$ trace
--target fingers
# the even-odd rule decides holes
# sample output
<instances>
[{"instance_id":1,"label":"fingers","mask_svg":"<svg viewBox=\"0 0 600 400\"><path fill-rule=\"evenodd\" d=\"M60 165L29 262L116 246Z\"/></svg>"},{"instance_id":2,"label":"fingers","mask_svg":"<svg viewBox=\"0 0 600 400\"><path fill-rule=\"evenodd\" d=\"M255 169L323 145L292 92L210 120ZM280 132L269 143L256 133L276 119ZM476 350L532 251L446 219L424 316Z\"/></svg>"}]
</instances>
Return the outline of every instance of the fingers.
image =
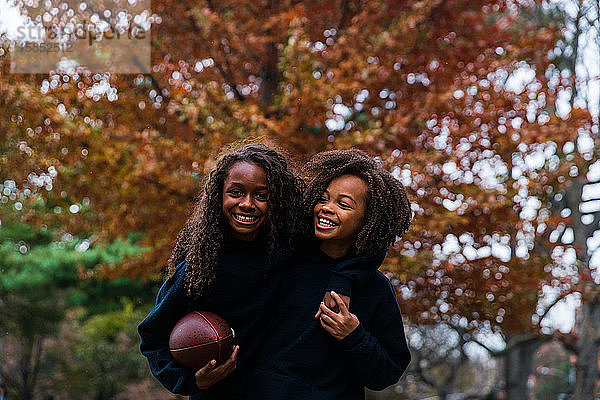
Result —
<instances>
[{"instance_id":1,"label":"fingers","mask_svg":"<svg viewBox=\"0 0 600 400\"><path fill-rule=\"evenodd\" d=\"M234 346L233 351L228 361L233 360L235 362L237 358L237 356L239 349L239 345L235 345L237 346Z\"/></svg>"},{"instance_id":2,"label":"fingers","mask_svg":"<svg viewBox=\"0 0 600 400\"><path fill-rule=\"evenodd\" d=\"M334 335L335 332L333 328L324 321L322 317L320 321L322 327L326 330L329 334Z\"/></svg>"},{"instance_id":3,"label":"fingers","mask_svg":"<svg viewBox=\"0 0 600 400\"><path fill-rule=\"evenodd\" d=\"M211 360L204 366L195 373L195 376L204 375L205 375L214 369L214 368L216 364L216 360Z\"/></svg>"},{"instance_id":4,"label":"fingers","mask_svg":"<svg viewBox=\"0 0 600 400\"><path fill-rule=\"evenodd\" d=\"M332 309L336 309L336 305L335 301L331 296L330 292L325 292L322 302L323 303L328 307ZM319 318L321 316L322 312L320 307L315 315L315 318Z\"/></svg>"},{"instance_id":5,"label":"fingers","mask_svg":"<svg viewBox=\"0 0 600 400\"><path fill-rule=\"evenodd\" d=\"M216 371L220 369L220 370L224 370L228 368L233 365L234 366L236 365L236 361L239 348L237 344L234 348L232 353L228 360L214 370Z\"/></svg>"},{"instance_id":6,"label":"fingers","mask_svg":"<svg viewBox=\"0 0 600 400\"><path fill-rule=\"evenodd\" d=\"M320 318L321 326L331 335L338 340L342 340L352 332L360 323L356 315L349 312L341 296L334 292L332 292L332 297L336 300L337 304L340 308L340 313L335 313L324 304L321 302L320 309L322 312Z\"/></svg>"},{"instance_id":7,"label":"fingers","mask_svg":"<svg viewBox=\"0 0 600 400\"><path fill-rule=\"evenodd\" d=\"M336 299L333 295L338 296L345 305L347 310L350 302L350 297L343 295L339 295L333 291L325 292L322 303L324 305L335 313L341 312L341 309L339 303L340 300ZM315 318L319 318L323 312L320 307L315 316Z\"/></svg>"},{"instance_id":8,"label":"fingers","mask_svg":"<svg viewBox=\"0 0 600 400\"><path fill-rule=\"evenodd\" d=\"M230 357L226 362L215 368L216 364L216 360L212 360L194 374L197 376L207 375L211 374L220 375L225 371L230 369L232 370L236 368L237 355L240 347L236 345Z\"/></svg>"},{"instance_id":9,"label":"fingers","mask_svg":"<svg viewBox=\"0 0 600 400\"><path fill-rule=\"evenodd\" d=\"M326 303L327 303L330 298L330 296L328 292L326 292L321 303L321 304ZM319 310L318 308L316 315L315 313L315 318L319 318L321 316L322 312L319 305Z\"/></svg>"},{"instance_id":10,"label":"fingers","mask_svg":"<svg viewBox=\"0 0 600 400\"><path fill-rule=\"evenodd\" d=\"M337 324L335 320L326 314L323 313L321 317L321 321L328 325L328 326L333 327Z\"/></svg>"},{"instance_id":11,"label":"fingers","mask_svg":"<svg viewBox=\"0 0 600 400\"><path fill-rule=\"evenodd\" d=\"M237 367L237 357L239 346L236 345L231 355L227 361L221 365L215 368L216 364L216 360L212 360L195 373L196 385L199 389L205 389L209 388L229 375Z\"/></svg>"},{"instance_id":12,"label":"fingers","mask_svg":"<svg viewBox=\"0 0 600 400\"><path fill-rule=\"evenodd\" d=\"M331 319L338 323L342 321L339 319L343 317L336 313L325 305L326 304L321 303L320 308L321 312L322 310L321 318L326 315L327 316Z\"/></svg>"},{"instance_id":13,"label":"fingers","mask_svg":"<svg viewBox=\"0 0 600 400\"><path fill-rule=\"evenodd\" d=\"M338 310L337 305L334 299L331 294L331 292L326 292L326 294L324 298L324 304L335 312L339 311Z\"/></svg>"},{"instance_id":14,"label":"fingers","mask_svg":"<svg viewBox=\"0 0 600 400\"><path fill-rule=\"evenodd\" d=\"M230 360L228 360L228 361L217 368L213 371L215 375L217 375L219 379L220 380L224 378L232 372L237 366L236 362L230 362Z\"/></svg>"},{"instance_id":15,"label":"fingers","mask_svg":"<svg viewBox=\"0 0 600 400\"><path fill-rule=\"evenodd\" d=\"M331 294L337 305L341 313L344 314L348 313L348 309L346 305L340 296L336 292L332 291Z\"/></svg>"}]
</instances>

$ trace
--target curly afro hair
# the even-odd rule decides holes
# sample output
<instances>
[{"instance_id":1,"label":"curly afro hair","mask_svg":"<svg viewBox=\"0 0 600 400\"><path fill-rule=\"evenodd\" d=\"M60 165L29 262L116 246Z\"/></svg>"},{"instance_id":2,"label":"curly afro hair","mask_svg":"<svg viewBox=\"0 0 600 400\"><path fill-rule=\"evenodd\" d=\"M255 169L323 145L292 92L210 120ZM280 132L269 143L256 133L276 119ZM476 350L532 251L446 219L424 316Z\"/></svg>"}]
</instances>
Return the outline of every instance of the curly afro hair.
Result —
<instances>
[{"instance_id":1,"label":"curly afro hair","mask_svg":"<svg viewBox=\"0 0 600 400\"><path fill-rule=\"evenodd\" d=\"M365 222L354 245L355 254L374 254L394 243L396 238L407 232L411 222L411 208L403 185L387 171L379 167L377 163L364 152L357 149L349 150L335 150L318 153L310 159L303 169L303 176L308 185L305 192L298 218L298 224L294 230L294 241L296 246L300 243L315 240L314 231L313 211L319 199L327 188L332 180L344 175L352 175L360 177L368 186Z\"/></svg>"},{"instance_id":2,"label":"curly afro hair","mask_svg":"<svg viewBox=\"0 0 600 400\"><path fill-rule=\"evenodd\" d=\"M289 169L287 160L281 153L262 143L255 143L246 145L221 157L217 162L216 166L209 174L192 214L178 235L174 249L168 263L168 270L171 275L182 261L186 262L185 286L189 297L193 302L208 294L214 283L216 275L216 267L220 254L225 234L229 228L222 211L222 194L224 183L232 166L239 162L251 162L262 168L266 174L268 192L266 221L261 229L265 232L268 258L282 240L289 240L289 227L295 216L294 211L289 205L300 203L305 186L303 180Z\"/></svg>"}]
</instances>

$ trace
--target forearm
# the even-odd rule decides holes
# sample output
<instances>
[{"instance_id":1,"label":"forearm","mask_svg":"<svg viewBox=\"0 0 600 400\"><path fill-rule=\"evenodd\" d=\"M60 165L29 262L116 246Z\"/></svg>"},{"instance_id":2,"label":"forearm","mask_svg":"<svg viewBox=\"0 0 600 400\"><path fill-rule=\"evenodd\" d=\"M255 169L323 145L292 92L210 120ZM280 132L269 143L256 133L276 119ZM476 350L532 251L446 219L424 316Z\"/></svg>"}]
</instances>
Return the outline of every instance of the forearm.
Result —
<instances>
[{"instance_id":1,"label":"forearm","mask_svg":"<svg viewBox=\"0 0 600 400\"><path fill-rule=\"evenodd\" d=\"M385 258L387 251L383 250L374 255L366 255L356 256L339 262L332 271L332 274L326 291L333 291L350 297L353 288L361 287L373 277Z\"/></svg>"},{"instance_id":2,"label":"forearm","mask_svg":"<svg viewBox=\"0 0 600 400\"><path fill-rule=\"evenodd\" d=\"M140 349L143 355L147 358L152 373L164 387L173 393L187 395L195 393L199 390L195 383L194 372L178 364L173 358L170 352L169 345L170 332L175 324L187 311L188 303L184 287L185 268L181 265L177 270L163 285L159 291L155 307L138 326L138 332L141 338Z\"/></svg>"},{"instance_id":3,"label":"forearm","mask_svg":"<svg viewBox=\"0 0 600 400\"><path fill-rule=\"evenodd\" d=\"M150 369L154 377L168 390L173 393L183 395L190 395L200 391L196 385L194 373L193 371L180 365L173 359L168 346L168 342L144 333L144 329L140 323L139 333L142 338L140 346L142 354L147 358Z\"/></svg>"}]
</instances>

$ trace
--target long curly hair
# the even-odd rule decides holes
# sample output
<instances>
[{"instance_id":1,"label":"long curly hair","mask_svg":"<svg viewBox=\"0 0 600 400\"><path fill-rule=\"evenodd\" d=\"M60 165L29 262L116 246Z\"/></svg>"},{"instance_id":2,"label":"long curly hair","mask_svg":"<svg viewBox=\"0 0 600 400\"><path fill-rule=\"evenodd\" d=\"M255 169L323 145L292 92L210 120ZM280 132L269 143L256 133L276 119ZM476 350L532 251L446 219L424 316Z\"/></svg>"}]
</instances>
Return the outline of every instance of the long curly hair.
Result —
<instances>
[{"instance_id":1,"label":"long curly hair","mask_svg":"<svg viewBox=\"0 0 600 400\"><path fill-rule=\"evenodd\" d=\"M333 179L346 175L353 175L362 179L367 185L367 203L363 226L354 245L355 254L374 254L394 243L398 237L407 232L411 222L412 214L409 201L403 185L387 171L379 167L376 162L363 151L356 149L321 152L312 157L305 166L302 174L308 186L305 192L298 218L298 224L294 230L294 245L298 247L299 243L315 240L313 212L318 201Z\"/></svg>"},{"instance_id":2,"label":"long curly hair","mask_svg":"<svg viewBox=\"0 0 600 400\"><path fill-rule=\"evenodd\" d=\"M222 194L224 183L232 166L239 162L249 162L258 165L265 171L268 191L266 220L262 227L266 240L267 259L282 240L288 240L290 235L289 228L296 214L290 204L299 204L305 186L303 180L291 170L286 159L282 153L262 143L255 143L246 145L221 157L217 162L215 167L209 174L192 214L180 232L168 263L168 271L171 275L182 261L186 262L185 286L189 298L194 301L207 294L213 286L216 275L216 267L221 251L226 231L228 227L222 211Z\"/></svg>"}]
</instances>

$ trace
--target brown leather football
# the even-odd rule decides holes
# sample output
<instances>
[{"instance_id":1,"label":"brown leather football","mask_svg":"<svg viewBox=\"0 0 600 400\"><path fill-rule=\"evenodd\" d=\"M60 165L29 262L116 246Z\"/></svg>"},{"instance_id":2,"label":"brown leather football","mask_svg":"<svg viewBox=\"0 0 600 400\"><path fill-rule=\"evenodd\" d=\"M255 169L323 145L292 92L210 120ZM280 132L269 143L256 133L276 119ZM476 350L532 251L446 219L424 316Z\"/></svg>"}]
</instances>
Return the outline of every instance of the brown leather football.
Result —
<instances>
[{"instance_id":1,"label":"brown leather football","mask_svg":"<svg viewBox=\"0 0 600 400\"><path fill-rule=\"evenodd\" d=\"M173 357L178 363L195 371L199 370L209 362L214 359L218 365L222 363L228 359L233 351L234 335L233 331L227 322L222 318L214 313L203 311L195 311L186 315L176 323L170 335L169 344L170 351Z\"/></svg>"}]
</instances>

